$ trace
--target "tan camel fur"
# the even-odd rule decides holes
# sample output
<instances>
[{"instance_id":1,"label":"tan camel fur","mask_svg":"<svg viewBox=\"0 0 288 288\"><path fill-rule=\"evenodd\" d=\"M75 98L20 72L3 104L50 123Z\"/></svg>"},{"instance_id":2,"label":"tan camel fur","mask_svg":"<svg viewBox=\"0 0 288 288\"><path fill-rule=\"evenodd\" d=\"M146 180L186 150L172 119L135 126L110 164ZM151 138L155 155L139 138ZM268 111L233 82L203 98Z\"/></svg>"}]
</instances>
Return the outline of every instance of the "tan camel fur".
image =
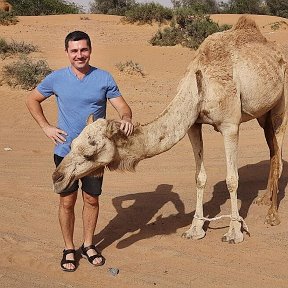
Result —
<instances>
[{"instance_id":1,"label":"tan camel fur","mask_svg":"<svg viewBox=\"0 0 288 288\"><path fill-rule=\"evenodd\" d=\"M7 12L11 12L12 10L12 5L6 1L2 0L0 0L0 10L6 11Z\"/></svg>"},{"instance_id":2,"label":"tan camel fur","mask_svg":"<svg viewBox=\"0 0 288 288\"><path fill-rule=\"evenodd\" d=\"M280 48L274 43L268 41L260 32L254 21L243 15L231 30L211 35L200 46L185 75L179 86L177 95L164 111L154 120L150 123L137 126L132 136L126 137L119 129L118 123L112 120L100 119L88 125L72 143L71 151L64 159L53 174L55 192L59 193L75 180L91 173L95 175L102 173L104 167L114 170L133 170L139 161L163 153L172 147L188 133L192 145L196 163L196 183L197 201L195 215L190 228L182 235L186 238L199 239L205 236L203 228L204 221L203 214L203 194L207 178L203 162L202 124L210 124L223 135L226 156L227 174L226 181L231 200L231 219L228 231L221 240L233 243L243 242L243 235L241 231L242 219L239 215L237 204L238 172L237 165L237 151L240 123L256 118L264 130L267 143L270 150L270 171L266 194L262 198L258 199L258 203L271 204L265 221L273 226L280 223L277 210L278 179L282 171L282 163L281 152L283 138L287 121L287 87L286 62Z\"/></svg>"}]
</instances>

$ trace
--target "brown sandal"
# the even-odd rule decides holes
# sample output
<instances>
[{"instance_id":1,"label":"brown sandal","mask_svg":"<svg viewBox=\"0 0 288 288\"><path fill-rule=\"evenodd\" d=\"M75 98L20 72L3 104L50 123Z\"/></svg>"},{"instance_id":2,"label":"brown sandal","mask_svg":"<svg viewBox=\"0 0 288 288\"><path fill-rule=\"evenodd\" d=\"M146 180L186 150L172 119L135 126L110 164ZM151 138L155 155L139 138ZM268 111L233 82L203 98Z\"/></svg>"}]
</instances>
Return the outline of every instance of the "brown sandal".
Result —
<instances>
[{"instance_id":1,"label":"brown sandal","mask_svg":"<svg viewBox=\"0 0 288 288\"><path fill-rule=\"evenodd\" d=\"M89 263L90 263L95 266L100 266L104 265L105 261L105 259L97 250L95 246L96 245L90 245L86 247L84 247L84 243L81 247L81 256L89 261ZM88 256L87 251L91 249L93 249L97 253L96 255ZM100 258L102 262L95 264L93 262L96 258Z\"/></svg>"}]
</instances>

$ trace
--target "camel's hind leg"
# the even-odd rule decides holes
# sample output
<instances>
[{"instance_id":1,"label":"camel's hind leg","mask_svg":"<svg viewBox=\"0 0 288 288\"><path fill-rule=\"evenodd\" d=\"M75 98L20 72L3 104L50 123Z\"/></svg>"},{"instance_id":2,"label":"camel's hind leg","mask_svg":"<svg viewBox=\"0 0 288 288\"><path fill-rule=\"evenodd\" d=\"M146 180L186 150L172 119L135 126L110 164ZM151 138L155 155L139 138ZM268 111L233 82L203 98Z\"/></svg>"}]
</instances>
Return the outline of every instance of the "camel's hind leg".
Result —
<instances>
[{"instance_id":1,"label":"camel's hind leg","mask_svg":"<svg viewBox=\"0 0 288 288\"><path fill-rule=\"evenodd\" d=\"M205 232L203 229L204 220L203 219L203 195L207 179L207 177L204 166L203 159L203 151L202 128L202 124L194 124L188 131L188 135L193 148L194 155L196 164L196 171L195 176L196 184L197 200L195 214L190 229L185 232L182 236L189 239L200 239L205 236Z\"/></svg>"},{"instance_id":2,"label":"camel's hind leg","mask_svg":"<svg viewBox=\"0 0 288 288\"><path fill-rule=\"evenodd\" d=\"M256 203L270 205L266 218L265 222L271 225L278 225L280 221L278 213L277 204L278 182L282 172L283 163L282 162L282 148L283 140L287 123L287 101L284 96L281 101L270 111L265 115L262 118L258 119L259 124L263 127L265 135L266 141L268 145L270 152L270 168L268 182L266 192L264 195L256 200Z\"/></svg>"}]
</instances>

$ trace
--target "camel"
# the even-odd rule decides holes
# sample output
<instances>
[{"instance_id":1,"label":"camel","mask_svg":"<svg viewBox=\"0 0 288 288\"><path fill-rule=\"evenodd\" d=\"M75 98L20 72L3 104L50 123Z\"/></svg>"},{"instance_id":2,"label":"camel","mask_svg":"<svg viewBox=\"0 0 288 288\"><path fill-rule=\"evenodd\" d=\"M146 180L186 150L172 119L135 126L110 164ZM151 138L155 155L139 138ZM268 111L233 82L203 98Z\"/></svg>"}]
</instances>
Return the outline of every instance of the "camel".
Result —
<instances>
[{"instance_id":1,"label":"camel","mask_svg":"<svg viewBox=\"0 0 288 288\"><path fill-rule=\"evenodd\" d=\"M0 10L7 12L11 12L12 10L12 5L6 1L4 0L0 0Z\"/></svg>"},{"instance_id":2,"label":"camel","mask_svg":"<svg viewBox=\"0 0 288 288\"><path fill-rule=\"evenodd\" d=\"M286 61L281 49L274 43L268 41L261 33L255 21L246 16L241 16L236 24L229 30L211 35L201 44L188 68L184 77L179 84L177 95L161 114L150 123L136 126L132 136L127 137L119 129L119 124L113 120L99 119L95 122L90 121L80 134L72 143L70 152L53 173L54 190L58 193L71 185L74 180L89 174L100 175L105 167L112 170L134 171L136 166L141 160L155 156L168 150L181 140L187 133L191 142L196 164L196 172L195 176L197 199L195 214L190 227L182 236L189 239L199 239L205 236L203 226L206 219L203 215L203 194L207 179L203 159L202 124L210 124L223 135L227 169L226 184L230 194L231 208L229 231L223 236L222 241L233 243L241 243L244 239L242 226L244 220L239 214L237 203L238 173L237 162L237 150L240 124L256 118L263 129L270 152L270 170L266 193L257 200L258 204L270 204L266 218L266 222L271 225L276 225L280 223L277 204L278 180L282 172L282 158L281 153L283 139L287 122L287 85Z\"/></svg>"}]
</instances>

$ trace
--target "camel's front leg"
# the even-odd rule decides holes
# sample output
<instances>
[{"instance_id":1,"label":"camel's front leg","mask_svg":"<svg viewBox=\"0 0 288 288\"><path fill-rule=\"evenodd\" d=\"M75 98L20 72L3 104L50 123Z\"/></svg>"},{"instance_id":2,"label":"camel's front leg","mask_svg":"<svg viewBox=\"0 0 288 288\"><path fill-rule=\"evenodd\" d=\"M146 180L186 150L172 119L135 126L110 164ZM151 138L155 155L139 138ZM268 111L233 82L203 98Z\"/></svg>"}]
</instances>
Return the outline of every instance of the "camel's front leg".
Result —
<instances>
[{"instance_id":1,"label":"camel's front leg","mask_svg":"<svg viewBox=\"0 0 288 288\"><path fill-rule=\"evenodd\" d=\"M183 233L182 237L189 239L200 239L205 236L205 232L203 229L204 220L203 219L203 197L204 189L206 184L207 178L203 162L203 151L202 128L202 124L194 124L188 131L188 135L193 148L194 155L196 164L196 170L195 177L196 183L197 201L195 215L191 225L190 229Z\"/></svg>"},{"instance_id":2,"label":"camel's front leg","mask_svg":"<svg viewBox=\"0 0 288 288\"><path fill-rule=\"evenodd\" d=\"M231 204L231 219L229 229L227 233L222 237L222 241L232 243L239 243L243 241L243 234L241 231L241 220L239 216L237 201L238 178L237 159L237 155L239 132L239 126L230 124L223 127L221 127L221 132L224 138L224 142L226 158L227 170L226 184L230 194Z\"/></svg>"}]
</instances>

